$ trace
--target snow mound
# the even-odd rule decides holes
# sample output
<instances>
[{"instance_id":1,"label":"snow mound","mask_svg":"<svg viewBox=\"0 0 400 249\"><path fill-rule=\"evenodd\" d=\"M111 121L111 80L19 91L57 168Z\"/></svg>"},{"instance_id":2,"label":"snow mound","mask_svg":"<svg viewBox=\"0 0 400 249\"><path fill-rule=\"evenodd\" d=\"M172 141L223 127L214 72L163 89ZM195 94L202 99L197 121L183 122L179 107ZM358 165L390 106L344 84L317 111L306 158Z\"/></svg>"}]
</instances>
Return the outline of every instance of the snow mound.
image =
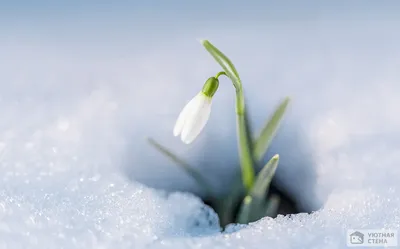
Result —
<instances>
[{"instance_id":1,"label":"snow mound","mask_svg":"<svg viewBox=\"0 0 400 249\"><path fill-rule=\"evenodd\" d=\"M179 193L168 194L154 191L139 184L127 183L117 177L107 177L107 181L81 177L78 183L72 187L65 183L55 184L50 188L45 188L39 184L23 183L13 186L5 185L0 193L0 215L1 219L0 228L1 233L0 248L142 248L147 245L162 239L214 234L220 231L217 216L212 209L202 204L201 200L189 194Z\"/></svg>"},{"instance_id":2,"label":"snow mound","mask_svg":"<svg viewBox=\"0 0 400 249\"><path fill-rule=\"evenodd\" d=\"M246 226L232 226L228 228L229 232L221 235L203 238L197 238L171 239L158 241L149 248L244 248L248 249L252 248L257 249L263 247L269 248L298 249L302 248L317 249L323 248L332 249L348 248L346 233L347 229L390 229L399 230L400 226L400 202L399 191L392 189L388 189L382 190L387 193L383 196L381 191L371 190L348 190L336 191L331 196L323 209L311 214L301 214L285 216L280 215L276 219L266 218Z\"/></svg>"}]
</instances>

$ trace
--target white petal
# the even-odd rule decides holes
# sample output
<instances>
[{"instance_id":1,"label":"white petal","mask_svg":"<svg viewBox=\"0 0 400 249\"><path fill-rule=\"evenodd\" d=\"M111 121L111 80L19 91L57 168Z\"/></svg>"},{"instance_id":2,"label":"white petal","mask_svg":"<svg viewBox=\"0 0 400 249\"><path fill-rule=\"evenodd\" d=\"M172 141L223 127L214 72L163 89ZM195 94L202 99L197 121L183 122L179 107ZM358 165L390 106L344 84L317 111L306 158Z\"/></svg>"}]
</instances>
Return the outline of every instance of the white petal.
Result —
<instances>
[{"instance_id":1,"label":"white petal","mask_svg":"<svg viewBox=\"0 0 400 249\"><path fill-rule=\"evenodd\" d=\"M187 103L180 113L174 127L173 132L174 136L176 136L180 135L183 129L188 112L189 114L193 108L194 104L195 106L197 102L196 97L197 99L197 95Z\"/></svg>"},{"instance_id":2,"label":"white petal","mask_svg":"<svg viewBox=\"0 0 400 249\"><path fill-rule=\"evenodd\" d=\"M188 144L192 142L200 133L204 127L208 120L210 115L211 109L212 100L208 97L201 93L196 97L195 105L192 106L191 112L187 114L184 126L181 135L181 139L184 143Z\"/></svg>"}]
</instances>

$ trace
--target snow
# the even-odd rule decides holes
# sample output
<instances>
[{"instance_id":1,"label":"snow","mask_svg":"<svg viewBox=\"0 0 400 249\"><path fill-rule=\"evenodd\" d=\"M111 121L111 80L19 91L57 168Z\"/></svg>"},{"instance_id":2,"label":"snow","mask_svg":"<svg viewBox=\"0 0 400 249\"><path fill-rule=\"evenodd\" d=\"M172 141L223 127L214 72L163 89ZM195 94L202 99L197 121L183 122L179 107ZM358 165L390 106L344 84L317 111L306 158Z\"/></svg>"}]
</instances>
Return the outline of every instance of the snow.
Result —
<instances>
[{"instance_id":1,"label":"snow","mask_svg":"<svg viewBox=\"0 0 400 249\"><path fill-rule=\"evenodd\" d=\"M238 227L235 232L213 237L197 238L171 239L155 243L152 248L260 248L260 245L272 248L348 248L346 245L346 229L373 228L399 229L400 225L400 210L397 208L400 203L399 193L391 189L386 189L387 195L383 198L380 191L365 190L340 191L332 196L323 210L310 214L299 214L289 217L279 216L275 219L269 218L265 218L246 227ZM384 210L386 212L378 212L377 209ZM342 199L346 199L345 203Z\"/></svg>"},{"instance_id":2,"label":"snow","mask_svg":"<svg viewBox=\"0 0 400 249\"><path fill-rule=\"evenodd\" d=\"M36 184L20 184L16 186L8 186L1 193L2 200L0 204L2 221L1 226L2 239L0 244L2 248L109 248L115 246L122 248L140 248L163 237L171 238L196 234L211 234L219 231L218 219L212 209L204 206L200 200L190 195L181 193L168 194L155 192L138 184L128 184L116 179L99 181L92 178L80 178L78 182L74 187L64 188L53 185L56 190L49 188L42 188Z\"/></svg>"},{"instance_id":3,"label":"snow","mask_svg":"<svg viewBox=\"0 0 400 249\"><path fill-rule=\"evenodd\" d=\"M261 248L345 248L345 229L370 228L400 229L399 169L400 157L400 118L398 114L400 83L400 55L398 21L388 20L377 23L355 20L339 22L327 21L312 25L307 22L284 22L258 26L262 33L239 26L221 34L213 30L202 32L188 31L183 34L161 34L166 41L146 46L146 36L139 42L133 36L122 42L115 41L80 42L52 40L57 35L45 33L43 40L7 30L1 43L0 74L0 197L0 248ZM220 233L215 213L192 194L176 192L168 193L161 189L192 192L205 195L196 183L146 143L146 137L151 136L181 155L207 176L219 194L225 193L238 167L237 162L232 88L227 80L222 80L220 90L216 94L209 123L197 141L188 147L172 136L173 124L181 108L200 88L204 80L219 69L195 39L208 38L230 56L235 63L243 80L254 127L260 127L279 99L287 95L293 98L292 106L269 154L279 153L281 160L277 174L277 183L289 191L304 209L317 212L262 220L248 226L231 226L226 233ZM78 30L75 35L86 33Z\"/></svg>"}]
</instances>

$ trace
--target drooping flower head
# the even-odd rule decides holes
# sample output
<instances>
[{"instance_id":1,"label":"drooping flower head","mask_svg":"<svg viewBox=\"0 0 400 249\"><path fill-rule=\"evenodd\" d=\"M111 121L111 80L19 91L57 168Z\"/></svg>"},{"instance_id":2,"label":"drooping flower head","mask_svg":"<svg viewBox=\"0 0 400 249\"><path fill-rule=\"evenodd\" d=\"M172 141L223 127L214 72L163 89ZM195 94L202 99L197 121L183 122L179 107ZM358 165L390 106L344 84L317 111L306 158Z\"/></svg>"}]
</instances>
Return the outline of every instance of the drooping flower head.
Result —
<instances>
[{"instance_id":1,"label":"drooping flower head","mask_svg":"<svg viewBox=\"0 0 400 249\"><path fill-rule=\"evenodd\" d=\"M210 77L205 83L202 90L191 100L187 104L182 110L177 119L173 132L174 136L180 135L183 142L187 144L191 143L200 133L206 124L208 120L210 115L212 102L212 98L217 90L219 85L219 80L215 77Z\"/></svg>"}]
</instances>

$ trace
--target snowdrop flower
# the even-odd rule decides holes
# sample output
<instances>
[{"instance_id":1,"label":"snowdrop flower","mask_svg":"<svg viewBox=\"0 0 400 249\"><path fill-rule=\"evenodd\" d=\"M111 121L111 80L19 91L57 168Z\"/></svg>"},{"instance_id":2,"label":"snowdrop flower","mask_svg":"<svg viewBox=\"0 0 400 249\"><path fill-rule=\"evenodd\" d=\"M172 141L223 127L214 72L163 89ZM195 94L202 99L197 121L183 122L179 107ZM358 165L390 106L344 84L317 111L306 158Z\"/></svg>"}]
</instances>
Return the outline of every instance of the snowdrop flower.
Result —
<instances>
[{"instance_id":1,"label":"snowdrop flower","mask_svg":"<svg viewBox=\"0 0 400 249\"><path fill-rule=\"evenodd\" d=\"M203 87L202 91L200 92L190 101L187 104L182 110L177 119L173 132L174 136L181 136L181 139L184 143L189 144L195 140L195 139L200 133L206 124L209 118L211 110L212 98L218 88L219 84L217 77L210 77L206 82Z\"/></svg>"}]
</instances>

